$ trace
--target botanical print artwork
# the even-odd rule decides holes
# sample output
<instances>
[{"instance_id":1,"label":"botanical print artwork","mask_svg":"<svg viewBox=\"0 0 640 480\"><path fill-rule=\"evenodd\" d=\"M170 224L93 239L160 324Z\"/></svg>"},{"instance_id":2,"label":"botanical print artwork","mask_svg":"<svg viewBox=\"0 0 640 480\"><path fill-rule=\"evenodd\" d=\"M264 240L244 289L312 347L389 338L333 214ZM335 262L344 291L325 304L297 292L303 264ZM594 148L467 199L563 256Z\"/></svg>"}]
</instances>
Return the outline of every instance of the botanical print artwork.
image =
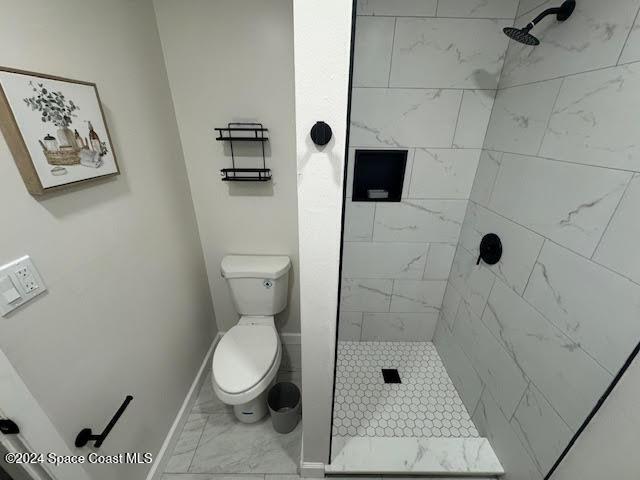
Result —
<instances>
[{"instance_id":1,"label":"botanical print artwork","mask_svg":"<svg viewBox=\"0 0 640 480\"><path fill-rule=\"evenodd\" d=\"M118 169L113 153L96 90L93 84L40 76L19 72L0 70L0 85L5 96L41 184L44 189L117 173Z\"/></svg>"},{"instance_id":2,"label":"botanical print artwork","mask_svg":"<svg viewBox=\"0 0 640 480\"><path fill-rule=\"evenodd\" d=\"M41 145L49 163L53 165L61 165L74 164L78 161L82 165L98 168L102 166L102 157L108 152L105 142L101 142L89 120L88 122L90 143L79 134L77 128L73 131L69 128L73 121L73 117L79 116L74 112L80 108L70 99L66 99L62 92L48 90L43 83L30 81L29 85L33 88L34 95L23 100L33 111L41 113L41 120L45 123L53 123L58 129L59 145L54 136L48 134ZM65 169L57 169L59 173Z\"/></svg>"}]
</instances>

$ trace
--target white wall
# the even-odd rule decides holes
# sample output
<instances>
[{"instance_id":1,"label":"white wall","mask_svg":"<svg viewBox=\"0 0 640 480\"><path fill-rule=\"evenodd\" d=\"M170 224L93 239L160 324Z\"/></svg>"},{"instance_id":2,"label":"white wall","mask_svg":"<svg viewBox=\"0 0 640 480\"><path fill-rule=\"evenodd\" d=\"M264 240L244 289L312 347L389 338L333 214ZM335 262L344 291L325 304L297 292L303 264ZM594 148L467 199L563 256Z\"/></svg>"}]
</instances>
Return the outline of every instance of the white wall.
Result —
<instances>
[{"instance_id":1,"label":"white wall","mask_svg":"<svg viewBox=\"0 0 640 480\"><path fill-rule=\"evenodd\" d=\"M542 44L533 48L510 42L480 161L435 336L436 346L479 430L489 438L510 479L540 479L544 477L640 339L640 255L635 247L640 237L636 215L640 206L640 151L637 147L640 127L628 114L640 108L640 37L633 23L640 6L640 0L608 2L581 0L565 24L547 18L534 30ZM491 231L501 237L505 252L499 264L476 266L480 239ZM548 2L517 18L516 25L523 25L553 2Z\"/></svg>"},{"instance_id":2,"label":"white wall","mask_svg":"<svg viewBox=\"0 0 640 480\"><path fill-rule=\"evenodd\" d=\"M340 340L387 341L423 341L432 340L478 163L508 41L501 28L512 24L518 4L517 0L403 2L388 0L359 0L357 7L349 164L348 168L340 316ZM355 150L390 149L408 151L401 202L351 202Z\"/></svg>"},{"instance_id":3,"label":"white wall","mask_svg":"<svg viewBox=\"0 0 640 480\"><path fill-rule=\"evenodd\" d=\"M219 0L189 0L185 1L155 0L157 19L197 217L219 331L231 329L238 318L231 301L226 283L220 276L220 260L228 253L283 254L291 257L293 264L289 308L277 317L279 330L286 333L299 333L298 245L295 155L293 41L292 0L247 1ZM272 183L234 183L221 181L219 169L232 166L226 144L215 141L214 127L222 127L231 121L261 121L269 130L267 167L273 169ZM262 158L246 157L259 149L259 144L235 145L245 155L240 166L258 165Z\"/></svg>"},{"instance_id":4,"label":"white wall","mask_svg":"<svg viewBox=\"0 0 640 480\"><path fill-rule=\"evenodd\" d=\"M303 383L303 473L308 474L316 467L315 474L324 474L323 464L329 462L329 450L335 350L338 277L346 137L346 122L351 34L351 0L294 0L295 80L296 122L300 256L301 319ZM318 149L311 141L309 132L314 123L320 120L327 122L333 130L333 139L325 147Z\"/></svg>"},{"instance_id":5,"label":"white wall","mask_svg":"<svg viewBox=\"0 0 640 480\"><path fill-rule=\"evenodd\" d=\"M0 264L29 253L49 286L49 292L8 318L0 318L0 346L69 446L82 427L103 428L128 393L136 397L100 452L144 451L157 452L187 392L216 329L193 209L151 1L70 0L63 2L2 0L0 21L1 65L97 82L122 174L110 181L65 192L35 200L26 191L5 141L0 136L0 195L3 225L0 241ZM138 480L144 477L148 466L89 467L93 480Z\"/></svg>"},{"instance_id":6,"label":"white wall","mask_svg":"<svg viewBox=\"0 0 640 480\"><path fill-rule=\"evenodd\" d=\"M636 358L604 404L579 438L551 478L555 480L582 480L596 478L609 478L623 480L636 480L640 471L640 458L637 453L638 439L638 431L640 431L640 411L638 407L638 398L640 394L640 363Z\"/></svg>"}]
</instances>

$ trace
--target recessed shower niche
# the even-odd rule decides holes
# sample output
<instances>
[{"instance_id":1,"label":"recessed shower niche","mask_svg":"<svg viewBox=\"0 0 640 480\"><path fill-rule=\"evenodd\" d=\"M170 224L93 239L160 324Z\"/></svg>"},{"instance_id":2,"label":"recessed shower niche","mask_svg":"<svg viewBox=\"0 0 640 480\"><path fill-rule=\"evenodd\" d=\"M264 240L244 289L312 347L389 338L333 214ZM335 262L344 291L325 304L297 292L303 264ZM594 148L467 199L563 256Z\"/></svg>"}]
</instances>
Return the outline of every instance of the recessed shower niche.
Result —
<instances>
[{"instance_id":1,"label":"recessed shower niche","mask_svg":"<svg viewBox=\"0 0 640 480\"><path fill-rule=\"evenodd\" d=\"M352 201L367 202L400 202L403 188L403 183L407 157L407 150L355 150L353 194Z\"/></svg>"}]
</instances>

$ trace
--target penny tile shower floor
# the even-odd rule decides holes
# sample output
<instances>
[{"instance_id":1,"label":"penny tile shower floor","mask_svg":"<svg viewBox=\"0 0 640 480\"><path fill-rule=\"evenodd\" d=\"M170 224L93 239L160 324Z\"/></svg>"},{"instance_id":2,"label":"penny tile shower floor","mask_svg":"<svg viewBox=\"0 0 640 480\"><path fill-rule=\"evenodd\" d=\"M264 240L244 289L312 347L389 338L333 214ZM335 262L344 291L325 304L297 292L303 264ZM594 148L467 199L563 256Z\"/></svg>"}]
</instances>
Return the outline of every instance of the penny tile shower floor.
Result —
<instances>
[{"instance_id":1,"label":"penny tile shower floor","mask_svg":"<svg viewBox=\"0 0 640 480\"><path fill-rule=\"evenodd\" d=\"M333 435L345 437L479 437L478 433L449 376L432 342L358 342L340 341L338 347L333 426ZM385 383L382 374L382 369L398 369L402 383Z\"/></svg>"}]
</instances>

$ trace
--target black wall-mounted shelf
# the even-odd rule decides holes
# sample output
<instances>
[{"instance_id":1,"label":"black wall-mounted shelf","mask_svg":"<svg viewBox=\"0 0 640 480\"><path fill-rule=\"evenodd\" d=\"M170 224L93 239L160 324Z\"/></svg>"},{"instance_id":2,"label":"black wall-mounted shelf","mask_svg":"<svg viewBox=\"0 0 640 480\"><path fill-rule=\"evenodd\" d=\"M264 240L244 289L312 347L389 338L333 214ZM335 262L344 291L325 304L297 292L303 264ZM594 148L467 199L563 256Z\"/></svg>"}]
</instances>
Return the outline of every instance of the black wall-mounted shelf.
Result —
<instances>
[{"instance_id":1,"label":"black wall-mounted shelf","mask_svg":"<svg viewBox=\"0 0 640 480\"><path fill-rule=\"evenodd\" d=\"M271 180L271 170L267 168L225 168L220 170L223 176L222 181L256 181L263 182Z\"/></svg>"},{"instance_id":2,"label":"black wall-mounted shelf","mask_svg":"<svg viewBox=\"0 0 640 480\"><path fill-rule=\"evenodd\" d=\"M232 137L234 138L226 137L217 137L216 140L219 141L251 141L264 142L269 140L268 138L262 137Z\"/></svg>"},{"instance_id":3,"label":"black wall-mounted shelf","mask_svg":"<svg viewBox=\"0 0 640 480\"><path fill-rule=\"evenodd\" d=\"M215 128L218 133L217 141L266 141L270 139L265 135L268 129L261 127L257 127L253 128L249 127L231 127L229 123L229 126L225 128ZM249 134L253 132L253 136L239 136ZM237 131L237 135L233 134ZM260 123L255 125L261 125Z\"/></svg>"},{"instance_id":4,"label":"black wall-mounted shelf","mask_svg":"<svg viewBox=\"0 0 640 480\"><path fill-rule=\"evenodd\" d=\"M263 182L270 181L272 177L270 168L266 168L265 143L270 139L267 135L268 131L261 123L241 123L233 122L227 124L227 127L215 128L218 133L216 140L229 142L232 159L232 168L225 168L221 169L222 181L238 181L247 182L252 181ZM235 163L234 142L260 142L262 150L262 168L236 168Z\"/></svg>"}]
</instances>

